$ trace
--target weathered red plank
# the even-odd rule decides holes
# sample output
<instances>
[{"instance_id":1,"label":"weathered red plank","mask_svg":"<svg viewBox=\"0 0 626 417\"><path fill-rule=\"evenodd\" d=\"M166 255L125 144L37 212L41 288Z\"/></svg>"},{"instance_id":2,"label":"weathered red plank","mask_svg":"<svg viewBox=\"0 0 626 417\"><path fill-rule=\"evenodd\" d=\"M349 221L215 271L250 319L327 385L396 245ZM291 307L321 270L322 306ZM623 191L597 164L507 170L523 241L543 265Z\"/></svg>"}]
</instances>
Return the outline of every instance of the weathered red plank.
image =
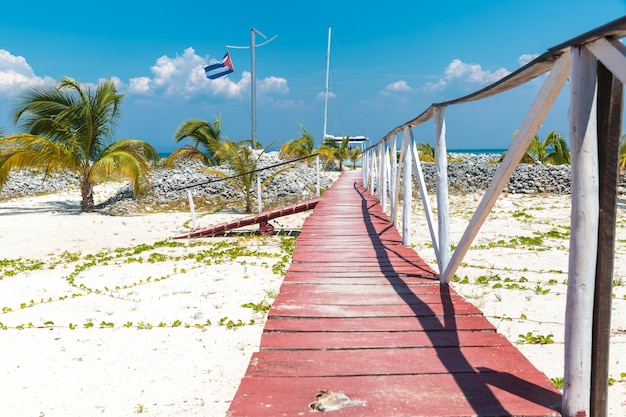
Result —
<instances>
[{"instance_id":1,"label":"weathered red plank","mask_svg":"<svg viewBox=\"0 0 626 417\"><path fill-rule=\"evenodd\" d=\"M431 416L451 417L466 416L523 416L532 417L561 415L556 410L560 407L561 396L546 380L533 373L522 374L483 372L479 373L457 374L373 376L300 378L245 377L239 389L246 394L236 396L226 417L274 416L297 417L310 415L309 405L314 399L319 389L342 391L357 404L331 413L333 416L350 417L382 417Z\"/></svg>"},{"instance_id":2,"label":"weathered red plank","mask_svg":"<svg viewBox=\"0 0 626 417\"><path fill-rule=\"evenodd\" d=\"M298 292L280 293L274 302L278 305L302 305L306 304L313 305L375 306L392 305L441 304L452 304L466 302L460 295L447 295L443 296L439 294L422 294L418 296L411 292L404 295L404 297L399 297L397 293L390 292L379 294L365 293L320 293L315 291L313 292Z\"/></svg>"},{"instance_id":3,"label":"weathered red plank","mask_svg":"<svg viewBox=\"0 0 626 417\"><path fill-rule=\"evenodd\" d=\"M508 346L509 344L505 337L495 332L464 332L454 329L448 330L425 332L416 331L412 332L342 332L328 333L324 331L316 332L267 333L263 335L260 348L264 351L273 350L302 350L367 349L423 348L462 347L471 347Z\"/></svg>"},{"instance_id":4,"label":"weathered red plank","mask_svg":"<svg viewBox=\"0 0 626 417\"><path fill-rule=\"evenodd\" d=\"M268 315L270 317L325 317L329 318L368 317L414 317L450 315L481 315L481 311L470 303L465 302L447 306L439 304L428 305L426 304L417 304L370 306L355 305L347 306L323 305L288 305L274 304Z\"/></svg>"},{"instance_id":5,"label":"weathered red plank","mask_svg":"<svg viewBox=\"0 0 626 417\"><path fill-rule=\"evenodd\" d=\"M427 275L387 274L384 276L380 273L356 273L352 271L344 271L342 272L320 272L316 273L296 272L290 272L285 276L283 285L313 284L352 285L366 285L371 286L375 285L384 286L391 285L417 287L428 287L439 278ZM291 287L292 290L298 290L294 287ZM287 291L291 290L287 287Z\"/></svg>"},{"instance_id":6,"label":"weathered red plank","mask_svg":"<svg viewBox=\"0 0 626 417\"><path fill-rule=\"evenodd\" d=\"M495 331L495 327L482 316L453 316L451 321L451 316L425 316L418 319L411 317L371 317L349 318L296 318L286 319L278 317L268 318L264 328L266 333L275 332L300 332L304 331L332 333L337 332L357 332L366 331L373 332L432 331L452 330L456 329L460 331Z\"/></svg>"},{"instance_id":7,"label":"weathered red plank","mask_svg":"<svg viewBox=\"0 0 626 417\"><path fill-rule=\"evenodd\" d=\"M176 235L173 239L197 238L211 236L234 229L268 221L277 218L306 211L311 210L319 203L320 199L313 199L288 206L266 211L257 215L251 215L213 226L200 228Z\"/></svg>"},{"instance_id":8,"label":"weathered red plank","mask_svg":"<svg viewBox=\"0 0 626 417\"><path fill-rule=\"evenodd\" d=\"M509 344L496 346L480 347L403 348L343 350L303 350L265 351L253 353L250 366L245 374L249 376L280 377L291 377L296 378L325 376L329 377L371 375L409 375L447 373L453 374L478 372L482 369L489 369L493 372L511 372L511 363L516 364L515 373L536 371L535 367L514 347Z\"/></svg>"}]
</instances>

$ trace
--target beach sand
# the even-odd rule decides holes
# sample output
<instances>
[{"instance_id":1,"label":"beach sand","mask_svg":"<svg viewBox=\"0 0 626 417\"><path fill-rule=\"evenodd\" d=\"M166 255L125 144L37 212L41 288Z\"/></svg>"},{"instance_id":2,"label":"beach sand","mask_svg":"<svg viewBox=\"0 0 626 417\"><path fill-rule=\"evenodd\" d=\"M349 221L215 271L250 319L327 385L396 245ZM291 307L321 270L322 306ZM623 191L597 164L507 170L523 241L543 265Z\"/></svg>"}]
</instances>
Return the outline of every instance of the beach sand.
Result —
<instances>
[{"instance_id":1,"label":"beach sand","mask_svg":"<svg viewBox=\"0 0 626 417\"><path fill-rule=\"evenodd\" d=\"M264 320L263 307L272 302L281 284L290 236L259 237L236 234L226 237L177 241L169 239L190 225L190 213L161 213L113 216L98 213L80 214L80 192L72 191L0 202L0 321L7 330L0 330L0 415L17 417L128 416L146 413L150 416L224 416L248 365L250 356L258 347ZM460 281L452 283L455 289L479 307L504 335L516 343L520 334L549 337L554 344L518 344L521 351L550 378L563 377L563 335L568 257L569 196L502 196L457 272ZM611 376L616 382L609 388L610 416L626 416L626 383L621 375L626 372L626 283L626 217L622 203L618 223L615 275L612 327ZM451 196L451 242L457 243L479 199L478 195ZM415 203L411 243L425 260L436 268L436 262L420 203ZM276 229L291 233L300 227L308 213L273 220ZM217 213L198 217L199 226L208 226L238 217L237 213ZM101 200L112 191L113 184L96 187L96 197Z\"/></svg>"}]
</instances>

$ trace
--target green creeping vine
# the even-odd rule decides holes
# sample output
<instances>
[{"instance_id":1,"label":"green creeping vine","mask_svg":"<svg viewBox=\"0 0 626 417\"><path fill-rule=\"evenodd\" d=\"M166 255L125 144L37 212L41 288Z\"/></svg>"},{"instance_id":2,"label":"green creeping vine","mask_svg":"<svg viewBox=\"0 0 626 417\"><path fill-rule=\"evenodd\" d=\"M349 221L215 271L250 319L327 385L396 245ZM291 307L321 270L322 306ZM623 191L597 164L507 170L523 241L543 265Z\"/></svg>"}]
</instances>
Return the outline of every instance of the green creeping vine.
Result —
<instances>
[{"instance_id":1,"label":"green creeping vine","mask_svg":"<svg viewBox=\"0 0 626 417\"><path fill-rule=\"evenodd\" d=\"M158 241L151 245L142 244L131 247L123 247L91 254L83 255L79 252L63 252L58 257L47 261L21 259L0 259L0 279L11 277L23 272L36 270L53 269L60 265L73 267L70 273L64 278L69 285L78 291L56 298L22 301L15 306L5 306L1 308L1 314L8 314L18 309L31 308L39 304L57 302L90 294L97 294L117 298L123 298L120 292L138 286L162 281L187 272L184 268L173 268L173 272L159 277L139 277L133 282L128 284L95 288L76 282L82 273L97 266L117 265L133 263L158 263L188 260L196 262L192 269L227 262L238 262L243 265L247 264L246 258L263 258L262 267L271 268L275 274L284 276L295 246L295 237L281 237L279 251L275 253L259 250L264 244L265 240L257 242L252 239L241 238L234 240L181 242L169 239ZM160 322L156 325L140 322L135 326L140 329L151 329L155 327L179 327L204 329L212 324L209 319L204 324L195 323L191 324L176 320L171 323ZM20 330L30 328L53 327L66 327L73 330L79 327L88 328L97 327L91 320L80 325L70 322L68 326L60 326L46 320L41 327L32 323L16 325L12 328ZM244 307L251 308L258 313L266 313L271 305L266 300L257 304L248 302ZM233 330L244 325L244 321L222 318L218 324ZM183 255L172 255L160 249L183 248L192 249ZM102 320L97 326L101 328L116 328L115 323ZM127 322L121 326L128 328L133 326L133 322ZM9 327L0 322L0 329L7 330ZM255 320L250 320L248 324L255 324ZM267 262L273 258L275 262Z\"/></svg>"}]
</instances>

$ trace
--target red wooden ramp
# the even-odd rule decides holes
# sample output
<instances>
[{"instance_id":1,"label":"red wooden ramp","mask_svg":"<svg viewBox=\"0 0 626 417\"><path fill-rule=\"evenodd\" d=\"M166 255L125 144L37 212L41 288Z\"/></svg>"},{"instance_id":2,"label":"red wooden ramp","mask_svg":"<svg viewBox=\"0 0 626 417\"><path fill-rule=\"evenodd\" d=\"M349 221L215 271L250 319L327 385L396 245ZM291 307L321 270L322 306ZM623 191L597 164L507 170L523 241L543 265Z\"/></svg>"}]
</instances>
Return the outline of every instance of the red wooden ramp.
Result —
<instances>
[{"instance_id":1,"label":"red wooden ramp","mask_svg":"<svg viewBox=\"0 0 626 417\"><path fill-rule=\"evenodd\" d=\"M312 210L321 199L317 198L280 208L254 215L244 217L210 227L196 229L175 236L174 239L195 238L212 236L218 234L223 233L230 230L255 224L261 224L260 233L273 231L273 227L267 225L267 222L273 219L306 211Z\"/></svg>"},{"instance_id":2,"label":"red wooden ramp","mask_svg":"<svg viewBox=\"0 0 626 417\"><path fill-rule=\"evenodd\" d=\"M440 285L435 272L411 249L401 245L401 239L376 200L360 186L359 171L345 172L325 194L305 223L296 245L292 263L268 317L261 340L260 352L254 353L228 412L228 416L307 416L318 390L340 391L351 399L349 406L330 412L338 416L560 416L561 395L544 374L539 371L487 321L479 310L447 286Z\"/></svg>"}]
</instances>

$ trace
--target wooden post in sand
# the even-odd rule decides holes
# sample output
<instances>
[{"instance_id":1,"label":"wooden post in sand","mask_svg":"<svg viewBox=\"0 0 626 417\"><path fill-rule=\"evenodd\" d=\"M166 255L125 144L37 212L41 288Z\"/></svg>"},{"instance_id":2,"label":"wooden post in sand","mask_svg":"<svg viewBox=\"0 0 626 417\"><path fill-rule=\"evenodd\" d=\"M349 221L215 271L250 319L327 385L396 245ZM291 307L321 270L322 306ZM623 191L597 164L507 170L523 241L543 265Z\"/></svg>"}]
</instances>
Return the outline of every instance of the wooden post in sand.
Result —
<instances>
[{"instance_id":1,"label":"wooden post in sand","mask_svg":"<svg viewBox=\"0 0 626 417\"><path fill-rule=\"evenodd\" d=\"M447 152L445 132L445 119L444 117L445 107L435 107L434 112L435 141L436 177L437 208L438 218L439 254L438 265L440 273L446 270L451 254L450 235L449 202L448 192L447 159ZM444 275L440 274L440 281Z\"/></svg>"},{"instance_id":2,"label":"wooden post in sand","mask_svg":"<svg viewBox=\"0 0 626 417\"><path fill-rule=\"evenodd\" d=\"M600 214L598 228L598 251L594 303L594 317L591 368L591 396L590 400L591 414L595 417L606 417L608 410L608 402L609 355L610 345L612 299L617 207L617 182L619 174L619 154L623 107L623 84L602 64L598 65L598 130L599 174L600 183L599 194Z\"/></svg>"},{"instance_id":3,"label":"wooden post in sand","mask_svg":"<svg viewBox=\"0 0 626 417\"><path fill-rule=\"evenodd\" d=\"M379 152L378 156L379 166L380 171L378 179L378 198L380 202L383 211L385 211L387 198L386 196L387 194L386 162L385 153L387 152L386 147L386 141L383 141L379 147Z\"/></svg>"},{"instance_id":4,"label":"wooden post in sand","mask_svg":"<svg viewBox=\"0 0 626 417\"><path fill-rule=\"evenodd\" d=\"M594 314L592 334L590 414L596 417L605 417L608 412L608 388L611 321L612 297L612 287L617 207L617 182L619 171L619 153L623 108L623 84L626 80L626 48L620 41L601 38L586 46L600 61L598 65L597 120L599 177L599 201L598 250L594 299Z\"/></svg>"},{"instance_id":5,"label":"wooden post in sand","mask_svg":"<svg viewBox=\"0 0 626 417\"><path fill-rule=\"evenodd\" d=\"M427 190L419 156L412 132L408 126L405 126L405 131L408 131L410 135L410 148L414 165L414 169L416 174L423 207L425 212L433 246L437 260L439 261L440 257L438 239L438 237L434 227L433 217Z\"/></svg>"},{"instance_id":6,"label":"wooden post in sand","mask_svg":"<svg viewBox=\"0 0 626 417\"><path fill-rule=\"evenodd\" d=\"M187 189L189 205L190 205L190 210L192 218L192 230L196 230L196 221L195 208L193 200L192 193L190 189Z\"/></svg>"},{"instance_id":7,"label":"wooden post in sand","mask_svg":"<svg viewBox=\"0 0 626 417\"><path fill-rule=\"evenodd\" d=\"M563 416L589 415L590 403L591 359L595 277L598 245L599 189L598 151L596 117L596 58L583 46L573 46L571 50L570 103L569 115L572 177L571 182L571 228L565 325L565 352L563 410Z\"/></svg>"},{"instance_id":8,"label":"wooden post in sand","mask_svg":"<svg viewBox=\"0 0 626 417\"><path fill-rule=\"evenodd\" d=\"M404 169L403 174L403 217L402 238L402 242L405 246L410 244L412 207L412 156L411 146L412 142L410 133L408 127L405 127L403 137L402 143L403 165Z\"/></svg>"},{"instance_id":9,"label":"wooden post in sand","mask_svg":"<svg viewBox=\"0 0 626 417\"><path fill-rule=\"evenodd\" d=\"M390 155L390 165L389 163L390 171L389 179L390 185L389 189L390 191L390 195L391 213L397 211L397 198L399 183L398 170L398 166L396 154L397 142L397 134L393 134L388 142L390 143L388 155Z\"/></svg>"}]
</instances>

